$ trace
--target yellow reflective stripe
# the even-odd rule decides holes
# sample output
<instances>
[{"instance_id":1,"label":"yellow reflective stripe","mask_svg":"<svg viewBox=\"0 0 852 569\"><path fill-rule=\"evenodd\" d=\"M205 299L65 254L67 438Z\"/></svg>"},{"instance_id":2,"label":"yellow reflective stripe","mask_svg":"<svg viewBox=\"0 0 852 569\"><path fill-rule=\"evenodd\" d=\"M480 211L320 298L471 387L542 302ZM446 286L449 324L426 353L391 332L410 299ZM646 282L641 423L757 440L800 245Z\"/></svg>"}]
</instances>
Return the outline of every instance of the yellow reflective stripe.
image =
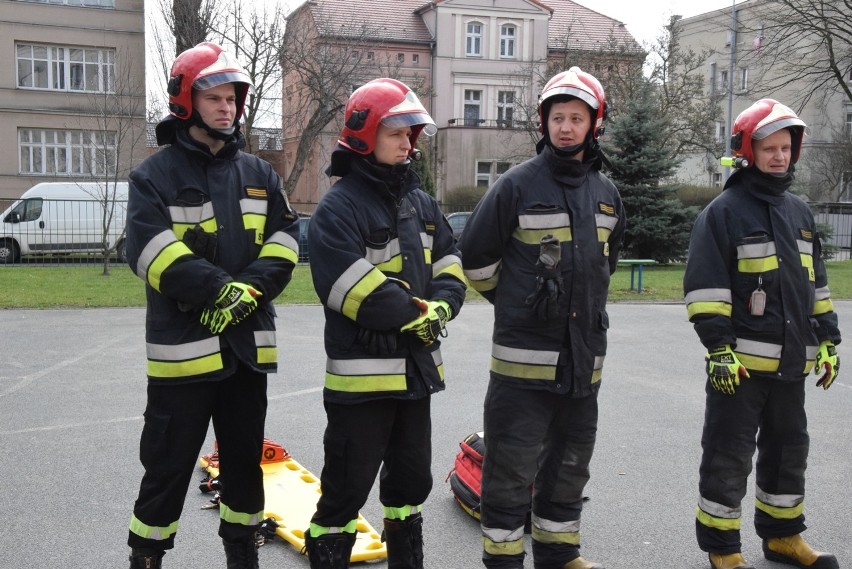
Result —
<instances>
[{"instance_id":1,"label":"yellow reflective stripe","mask_svg":"<svg viewBox=\"0 0 852 569\"><path fill-rule=\"evenodd\" d=\"M175 534L179 526L179 521L175 521L167 526L157 527L159 526L150 526L144 523L134 515L132 515L129 528L132 533L146 539L159 540L164 540L168 539Z\"/></svg>"},{"instance_id":2,"label":"yellow reflective stripe","mask_svg":"<svg viewBox=\"0 0 852 569\"><path fill-rule=\"evenodd\" d=\"M431 248L425 248L423 249L424 253L424 260L425 264L430 265L432 264L432 252Z\"/></svg>"},{"instance_id":3,"label":"yellow reflective stripe","mask_svg":"<svg viewBox=\"0 0 852 569\"><path fill-rule=\"evenodd\" d=\"M812 256L808 254L800 254L800 259L801 265L805 268L813 269L814 265Z\"/></svg>"},{"instance_id":4,"label":"yellow reflective stripe","mask_svg":"<svg viewBox=\"0 0 852 569\"><path fill-rule=\"evenodd\" d=\"M451 275L467 286L467 283L462 266L461 259L455 255L447 255L432 266L433 279L443 275Z\"/></svg>"},{"instance_id":5,"label":"yellow reflective stripe","mask_svg":"<svg viewBox=\"0 0 852 569\"><path fill-rule=\"evenodd\" d=\"M554 532L546 531L537 527L534 523L531 529L531 535L533 539L541 543L564 544L579 545L580 540L580 536L579 532Z\"/></svg>"},{"instance_id":6,"label":"yellow reflective stripe","mask_svg":"<svg viewBox=\"0 0 852 569\"><path fill-rule=\"evenodd\" d=\"M243 223L246 230L255 230L257 233L262 234L266 223L266 215L261 215L249 213L243 213Z\"/></svg>"},{"instance_id":7,"label":"yellow reflective stripe","mask_svg":"<svg viewBox=\"0 0 852 569\"><path fill-rule=\"evenodd\" d=\"M704 512L700 508L696 508L696 514L697 520L703 525L712 528L722 530L739 530L741 521L740 517L732 518L721 518L713 516Z\"/></svg>"},{"instance_id":8,"label":"yellow reflective stripe","mask_svg":"<svg viewBox=\"0 0 852 569\"><path fill-rule=\"evenodd\" d=\"M742 273L761 273L779 269L778 268L778 260L776 256L773 256L765 258L741 259L738 260L738 271Z\"/></svg>"},{"instance_id":9,"label":"yellow reflective stripe","mask_svg":"<svg viewBox=\"0 0 852 569\"><path fill-rule=\"evenodd\" d=\"M281 258L290 261L294 264L298 262L298 253L297 251L279 244L267 242L263 246L257 258Z\"/></svg>"},{"instance_id":10,"label":"yellow reflective stripe","mask_svg":"<svg viewBox=\"0 0 852 569\"><path fill-rule=\"evenodd\" d=\"M732 307L730 303L716 302L694 302L687 305L688 317L690 319L699 314L714 314L729 317L732 315Z\"/></svg>"},{"instance_id":11,"label":"yellow reflective stripe","mask_svg":"<svg viewBox=\"0 0 852 569\"><path fill-rule=\"evenodd\" d=\"M755 501L756 508L776 519L794 519L802 515L804 507L804 503L802 502L795 506L791 507L780 507L767 504L756 498Z\"/></svg>"},{"instance_id":12,"label":"yellow reflective stripe","mask_svg":"<svg viewBox=\"0 0 852 569\"><path fill-rule=\"evenodd\" d=\"M358 519L353 519L344 526L340 527L330 527L320 526L311 522L309 525L309 529L311 537L319 537L330 533L334 534L345 533L353 534L357 531Z\"/></svg>"},{"instance_id":13,"label":"yellow reflective stripe","mask_svg":"<svg viewBox=\"0 0 852 569\"><path fill-rule=\"evenodd\" d=\"M827 299L825 300L820 300L815 302L813 311L811 315L818 315L833 312L833 303L831 299Z\"/></svg>"},{"instance_id":14,"label":"yellow reflective stripe","mask_svg":"<svg viewBox=\"0 0 852 569\"><path fill-rule=\"evenodd\" d=\"M215 233L217 229L217 224L215 218L201 223L190 223L186 224L182 223L173 223L172 230L178 239L182 240L184 235L187 230L196 226L199 225L208 233Z\"/></svg>"},{"instance_id":15,"label":"yellow reflective stripe","mask_svg":"<svg viewBox=\"0 0 852 569\"><path fill-rule=\"evenodd\" d=\"M483 547L486 552L492 555L519 555L524 552L524 542L523 538L517 540L506 542L495 542L486 537L483 537Z\"/></svg>"},{"instance_id":16,"label":"yellow reflective stripe","mask_svg":"<svg viewBox=\"0 0 852 569\"><path fill-rule=\"evenodd\" d=\"M381 271L376 269L369 272L347 293L341 311L344 315L354 321L357 319L357 314L362 302L366 297L387 280Z\"/></svg>"},{"instance_id":17,"label":"yellow reflective stripe","mask_svg":"<svg viewBox=\"0 0 852 569\"><path fill-rule=\"evenodd\" d=\"M333 284L326 301L328 308L342 313L354 320L361 302L376 288L385 281L385 276L381 271L373 267L366 259L361 258L353 262Z\"/></svg>"},{"instance_id":18,"label":"yellow reflective stripe","mask_svg":"<svg viewBox=\"0 0 852 569\"><path fill-rule=\"evenodd\" d=\"M572 241L572 232L570 227L534 229L526 229L519 227L513 231L512 237L523 243L534 245L539 245L542 237L546 235L552 235L561 241Z\"/></svg>"},{"instance_id":19,"label":"yellow reflective stripe","mask_svg":"<svg viewBox=\"0 0 852 569\"><path fill-rule=\"evenodd\" d=\"M597 229L597 237L599 242L607 242L612 232L609 228L599 227Z\"/></svg>"},{"instance_id":20,"label":"yellow reflective stripe","mask_svg":"<svg viewBox=\"0 0 852 569\"><path fill-rule=\"evenodd\" d=\"M334 391L353 392L404 391L407 387L406 378L405 374L381 375L347 376L339 375L327 372L325 378L325 387Z\"/></svg>"},{"instance_id":21,"label":"yellow reflective stripe","mask_svg":"<svg viewBox=\"0 0 852 569\"><path fill-rule=\"evenodd\" d=\"M377 269L384 273L402 273L403 268L402 254L396 255L386 262L381 263L375 266Z\"/></svg>"},{"instance_id":22,"label":"yellow reflective stripe","mask_svg":"<svg viewBox=\"0 0 852 569\"><path fill-rule=\"evenodd\" d=\"M412 515L422 511L422 504L420 505L407 505L400 507L393 507L383 506L383 510L384 518L395 520L403 520Z\"/></svg>"},{"instance_id":23,"label":"yellow reflective stripe","mask_svg":"<svg viewBox=\"0 0 852 569\"><path fill-rule=\"evenodd\" d=\"M182 241L175 241L163 248L148 267L147 276L147 281L156 291L160 292L160 283L163 272L171 266L175 261L184 256L191 255L191 251Z\"/></svg>"},{"instance_id":24,"label":"yellow reflective stripe","mask_svg":"<svg viewBox=\"0 0 852 569\"><path fill-rule=\"evenodd\" d=\"M221 519L227 522L247 526L254 526L259 524L264 518L264 511L262 510L256 513L250 513L238 512L228 507L225 503L220 501L219 507L220 519Z\"/></svg>"},{"instance_id":25,"label":"yellow reflective stripe","mask_svg":"<svg viewBox=\"0 0 852 569\"><path fill-rule=\"evenodd\" d=\"M212 355L180 362L172 362L148 360L147 365L147 374L152 377L169 378L193 376L220 370L224 367L220 353Z\"/></svg>"},{"instance_id":26,"label":"yellow reflective stripe","mask_svg":"<svg viewBox=\"0 0 852 569\"><path fill-rule=\"evenodd\" d=\"M739 352L735 350L734 351L740 361L747 369L756 371L769 372L775 372L779 369L780 361L778 360L745 354Z\"/></svg>"},{"instance_id":27,"label":"yellow reflective stripe","mask_svg":"<svg viewBox=\"0 0 852 569\"><path fill-rule=\"evenodd\" d=\"M277 348L273 347L258 347L257 352L257 362L260 364L270 364L277 363Z\"/></svg>"},{"instance_id":28,"label":"yellow reflective stripe","mask_svg":"<svg viewBox=\"0 0 852 569\"><path fill-rule=\"evenodd\" d=\"M533 365L500 360L492 356L490 368L493 372L512 377L528 379L555 380L556 366L551 366Z\"/></svg>"}]
</instances>

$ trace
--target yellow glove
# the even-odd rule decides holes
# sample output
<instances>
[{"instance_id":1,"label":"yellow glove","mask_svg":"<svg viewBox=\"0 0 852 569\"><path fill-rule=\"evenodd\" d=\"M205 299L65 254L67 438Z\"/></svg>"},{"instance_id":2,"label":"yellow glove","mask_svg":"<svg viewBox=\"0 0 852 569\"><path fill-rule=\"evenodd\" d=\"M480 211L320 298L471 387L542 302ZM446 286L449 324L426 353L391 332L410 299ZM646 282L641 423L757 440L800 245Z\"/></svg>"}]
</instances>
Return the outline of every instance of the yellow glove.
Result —
<instances>
[{"instance_id":1,"label":"yellow glove","mask_svg":"<svg viewBox=\"0 0 852 569\"><path fill-rule=\"evenodd\" d=\"M452 316L451 307L445 300L425 301L416 297L412 297L413 301L417 304L421 311L421 315L401 328L400 332L408 332L417 336L424 344L429 345L442 336L446 335L445 330L445 326Z\"/></svg>"},{"instance_id":2,"label":"yellow glove","mask_svg":"<svg viewBox=\"0 0 852 569\"><path fill-rule=\"evenodd\" d=\"M821 342L816 356L814 373L817 374L824 370L823 374L818 380L816 384L826 390L830 387L837 376L839 369L840 362L837 354L835 345L829 340Z\"/></svg>"},{"instance_id":3,"label":"yellow glove","mask_svg":"<svg viewBox=\"0 0 852 569\"><path fill-rule=\"evenodd\" d=\"M749 374L746 368L741 364L731 348L730 344L726 344L709 350L705 357L706 365L706 371L711 384L714 389L722 393L732 395L740 383L740 377L748 378Z\"/></svg>"},{"instance_id":4,"label":"yellow glove","mask_svg":"<svg viewBox=\"0 0 852 569\"><path fill-rule=\"evenodd\" d=\"M206 309L202 311L200 319L201 324L209 328L213 334L220 334L228 324L236 324L248 317L257 307L257 300L262 294L250 285L237 282L230 282L222 287L214 304L216 309Z\"/></svg>"}]
</instances>

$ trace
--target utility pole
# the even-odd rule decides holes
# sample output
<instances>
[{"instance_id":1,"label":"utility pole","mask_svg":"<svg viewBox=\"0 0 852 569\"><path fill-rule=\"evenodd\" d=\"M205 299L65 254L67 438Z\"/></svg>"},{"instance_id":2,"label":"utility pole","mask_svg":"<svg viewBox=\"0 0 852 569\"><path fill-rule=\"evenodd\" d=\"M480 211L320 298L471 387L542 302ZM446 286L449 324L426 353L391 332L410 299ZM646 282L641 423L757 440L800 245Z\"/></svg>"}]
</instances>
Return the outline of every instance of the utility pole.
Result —
<instances>
[{"instance_id":1,"label":"utility pole","mask_svg":"<svg viewBox=\"0 0 852 569\"><path fill-rule=\"evenodd\" d=\"M727 96L727 117L728 131L725 137L725 157L731 157L731 142L733 119L733 98L734 76L736 59L737 33L737 12L735 6L736 0L732 0L731 21L731 29L729 38L730 44L730 58L728 75ZM729 178L731 170L730 166L725 166L724 171L723 187L725 182Z\"/></svg>"}]
</instances>

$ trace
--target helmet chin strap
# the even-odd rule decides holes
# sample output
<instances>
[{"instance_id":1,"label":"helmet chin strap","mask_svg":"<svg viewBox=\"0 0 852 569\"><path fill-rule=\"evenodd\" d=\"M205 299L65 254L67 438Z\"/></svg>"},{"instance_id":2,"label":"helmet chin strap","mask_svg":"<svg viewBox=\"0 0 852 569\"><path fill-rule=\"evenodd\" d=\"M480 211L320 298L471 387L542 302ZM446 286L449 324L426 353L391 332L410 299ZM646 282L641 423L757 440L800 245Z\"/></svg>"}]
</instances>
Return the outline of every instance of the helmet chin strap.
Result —
<instances>
[{"instance_id":1,"label":"helmet chin strap","mask_svg":"<svg viewBox=\"0 0 852 569\"><path fill-rule=\"evenodd\" d=\"M197 111L193 110L190 120L191 123L205 131L208 135L217 140L226 141L231 139L239 128L235 125L225 129L216 129L212 128L204 122L200 115Z\"/></svg>"}]
</instances>

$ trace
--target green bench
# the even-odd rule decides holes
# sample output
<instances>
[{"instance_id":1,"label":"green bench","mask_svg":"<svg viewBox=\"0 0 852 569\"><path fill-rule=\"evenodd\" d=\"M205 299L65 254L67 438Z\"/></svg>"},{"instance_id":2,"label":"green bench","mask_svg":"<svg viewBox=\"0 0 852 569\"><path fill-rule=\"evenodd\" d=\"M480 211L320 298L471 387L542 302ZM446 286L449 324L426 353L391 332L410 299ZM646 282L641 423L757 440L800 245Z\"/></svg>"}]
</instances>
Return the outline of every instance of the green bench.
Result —
<instances>
[{"instance_id":1,"label":"green bench","mask_svg":"<svg viewBox=\"0 0 852 569\"><path fill-rule=\"evenodd\" d=\"M630 266L630 290L635 290L639 293L643 293L643 269L645 265L653 265L657 263L654 259L618 259L618 265ZM635 287L635 273L638 273L638 287Z\"/></svg>"}]
</instances>

